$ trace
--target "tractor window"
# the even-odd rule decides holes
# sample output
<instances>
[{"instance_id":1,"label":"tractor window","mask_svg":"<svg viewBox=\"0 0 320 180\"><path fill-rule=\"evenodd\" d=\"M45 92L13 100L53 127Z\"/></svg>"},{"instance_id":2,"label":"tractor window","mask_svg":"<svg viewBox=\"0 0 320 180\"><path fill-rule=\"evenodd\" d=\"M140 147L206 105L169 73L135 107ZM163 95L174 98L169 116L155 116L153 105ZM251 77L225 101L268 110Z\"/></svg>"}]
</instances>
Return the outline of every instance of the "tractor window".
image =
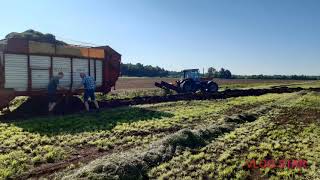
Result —
<instances>
[{"instance_id":1,"label":"tractor window","mask_svg":"<svg viewBox=\"0 0 320 180\"><path fill-rule=\"evenodd\" d=\"M199 79L199 72L197 71L188 71L186 72L185 73L185 78L188 79L188 78L195 79Z\"/></svg>"}]
</instances>

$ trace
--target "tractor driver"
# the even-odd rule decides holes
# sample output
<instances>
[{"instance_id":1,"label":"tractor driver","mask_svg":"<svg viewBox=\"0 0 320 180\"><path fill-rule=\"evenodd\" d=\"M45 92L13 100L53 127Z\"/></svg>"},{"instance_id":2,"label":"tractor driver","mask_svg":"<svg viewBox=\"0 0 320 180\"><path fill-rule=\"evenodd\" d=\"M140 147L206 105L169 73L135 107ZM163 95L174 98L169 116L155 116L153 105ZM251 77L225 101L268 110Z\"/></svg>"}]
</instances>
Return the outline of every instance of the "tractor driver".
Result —
<instances>
[{"instance_id":1,"label":"tractor driver","mask_svg":"<svg viewBox=\"0 0 320 180\"><path fill-rule=\"evenodd\" d=\"M59 86L59 80L63 78L64 76L63 72L59 72L57 76L53 76L51 80L49 81L48 86L48 101L49 99L48 110L49 112L53 112L52 111L56 105L57 101L57 95L56 93L58 88L60 89L64 89L63 87Z\"/></svg>"}]
</instances>

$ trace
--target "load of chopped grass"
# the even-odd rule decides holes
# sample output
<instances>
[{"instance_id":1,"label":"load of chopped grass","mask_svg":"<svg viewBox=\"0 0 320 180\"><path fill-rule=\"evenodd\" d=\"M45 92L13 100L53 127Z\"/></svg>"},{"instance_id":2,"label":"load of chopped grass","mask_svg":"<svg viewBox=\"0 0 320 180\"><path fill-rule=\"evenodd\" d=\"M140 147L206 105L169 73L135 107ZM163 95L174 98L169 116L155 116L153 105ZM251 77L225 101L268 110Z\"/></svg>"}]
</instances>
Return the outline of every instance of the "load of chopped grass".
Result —
<instances>
[{"instance_id":1,"label":"load of chopped grass","mask_svg":"<svg viewBox=\"0 0 320 180\"><path fill-rule=\"evenodd\" d=\"M47 33L47 34L42 33L38 31L32 30L34 29L30 29L20 33L16 32L12 32L5 36L6 39L26 39L41 42L51 43L59 45L66 45L68 44L62 41L57 40L55 36L52 34Z\"/></svg>"}]
</instances>

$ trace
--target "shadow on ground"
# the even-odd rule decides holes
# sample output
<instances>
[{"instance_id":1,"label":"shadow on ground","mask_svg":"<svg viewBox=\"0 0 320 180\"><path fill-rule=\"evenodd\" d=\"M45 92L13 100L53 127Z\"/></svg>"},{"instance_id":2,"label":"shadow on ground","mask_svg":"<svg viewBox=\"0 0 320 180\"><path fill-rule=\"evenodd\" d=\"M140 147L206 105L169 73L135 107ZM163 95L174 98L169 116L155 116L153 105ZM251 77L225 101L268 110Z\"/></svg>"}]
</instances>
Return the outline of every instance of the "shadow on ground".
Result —
<instances>
[{"instance_id":1,"label":"shadow on ground","mask_svg":"<svg viewBox=\"0 0 320 180\"><path fill-rule=\"evenodd\" d=\"M170 113L152 110L146 108L134 107L121 107L123 108L108 109L97 112L85 113L81 113L70 115L60 116L44 117L36 118L25 121L18 121L12 122L12 124L21 128L25 131L35 133L39 133L43 135L72 134L86 132L110 130L118 124L126 123L130 123L138 121L142 121L160 119L166 117L173 117L173 114Z\"/></svg>"},{"instance_id":2,"label":"shadow on ground","mask_svg":"<svg viewBox=\"0 0 320 180\"><path fill-rule=\"evenodd\" d=\"M1 116L1 119L25 119L31 117L44 115L48 115L48 98L46 97L40 96L38 97L31 97L27 99L27 100L20 104L12 111L5 114ZM84 109L84 105L80 98L73 96L67 98L62 96L58 98L57 104L54 110L53 114L60 115L68 114L83 111Z\"/></svg>"}]
</instances>

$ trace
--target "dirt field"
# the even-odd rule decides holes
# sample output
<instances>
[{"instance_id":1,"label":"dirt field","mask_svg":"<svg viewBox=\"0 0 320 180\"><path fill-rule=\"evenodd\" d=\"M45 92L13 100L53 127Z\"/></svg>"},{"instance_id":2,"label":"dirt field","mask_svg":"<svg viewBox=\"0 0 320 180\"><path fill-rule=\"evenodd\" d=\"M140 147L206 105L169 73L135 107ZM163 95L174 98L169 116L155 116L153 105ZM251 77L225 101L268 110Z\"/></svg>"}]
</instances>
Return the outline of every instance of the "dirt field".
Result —
<instances>
[{"instance_id":1,"label":"dirt field","mask_svg":"<svg viewBox=\"0 0 320 180\"><path fill-rule=\"evenodd\" d=\"M236 88L237 87L247 87L261 85L283 85L297 83L305 83L305 81L293 80L263 80L243 79L214 79L214 80L219 86L224 87ZM129 89L137 89L156 88L153 83L162 81L171 82L178 80L177 78L141 78L127 77L123 77L118 80L118 81L116 85L116 89L118 90Z\"/></svg>"}]
</instances>

